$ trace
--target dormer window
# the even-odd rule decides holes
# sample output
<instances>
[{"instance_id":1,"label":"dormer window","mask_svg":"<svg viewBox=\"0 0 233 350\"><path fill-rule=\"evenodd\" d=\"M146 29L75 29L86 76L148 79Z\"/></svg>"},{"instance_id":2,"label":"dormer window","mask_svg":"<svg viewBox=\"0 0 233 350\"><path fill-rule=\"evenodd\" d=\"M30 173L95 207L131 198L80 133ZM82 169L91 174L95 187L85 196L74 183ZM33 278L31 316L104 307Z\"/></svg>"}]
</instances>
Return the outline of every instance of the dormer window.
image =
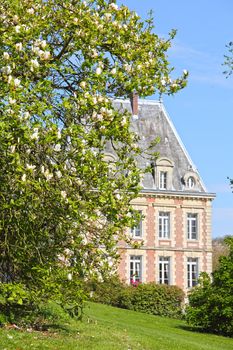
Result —
<instances>
[{"instance_id":1,"label":"dormer window","mask_svg":"<svg viewBox=\"0 0 233 350\"><path fill-rule=\"evenodd\" d=\"M165 171L160 171L159 185L159 189L163 190L167 189L167 172Z\"/></svg>"},{"instance_id":2,"label":"dormer window","mask_svg":"<svg viewBox=\"0 0 233 350\"><path fill-rule=\"evenodd\" d=\"M190 176L187 181L187 187L191 189L195 187L195 181L194 177Z\"/></svg>"},{"instance_id":3,"label":"dormer window","mask_svg":"<svg viewBox=\"0 0 233 350\"><path fill-rule=\"evenodd\" d=\"M197 190L198 180L198 175L194 171L190 171L186 173L183 178L183 183L185 187L186 190L190 190L194 191Z\"/></svg>"},{"instance_id":4,"label":"dormer window","mask_svg":"<svg viewBox=\"0 0 233 350\"><path fill-rule=\"evenodd\" d=\"M172 190L173 186L172 184L173 180L173 171L174 165L172 161L169 159L164 157L156 160L155 165L155 172L154 170L155 178L155 186L160 190Z\"/></svg>"}]
</instances>

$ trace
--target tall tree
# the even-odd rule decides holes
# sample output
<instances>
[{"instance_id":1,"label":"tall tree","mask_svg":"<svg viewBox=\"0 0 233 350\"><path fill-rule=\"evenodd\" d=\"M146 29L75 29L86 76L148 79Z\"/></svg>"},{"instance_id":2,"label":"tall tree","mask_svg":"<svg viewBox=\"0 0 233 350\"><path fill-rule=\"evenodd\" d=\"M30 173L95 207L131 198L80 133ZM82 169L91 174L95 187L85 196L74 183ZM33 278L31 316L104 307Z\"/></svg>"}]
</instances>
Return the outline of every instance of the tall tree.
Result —
<instances>
[{"instance_id":1,"label":"tall tree","mask_svg":"<svg viewBox=\"0 0 233 350\"><path fill-rule=\"evenodd\" d=\"M166 54L175 33L171 33L166 41L153 33L152 19L143 22L138 15L124 6L118 7L115 1L93 0L2 0L0 6L0 170L0 281L6 283L20 283L42 293L45 299L56 290L61 297L77 280L108 272L117 255L116 245L119 240L124 238L125 227L135 224L135 217L130 201L138 195L141 172L136 165L136 158L142 153L137 144L138 137L129 130L130 116L126 111L120 112L113 108L112 99L116 97L128 97L136 90L142 97L158 92L172 94L185 86L187 75L185 70L180 78L172 80L170 74L173 68L169 66ZM106 160L104 153L107 142L113 147L116 157L110 162Z\"/></svg>"}]
</instances>

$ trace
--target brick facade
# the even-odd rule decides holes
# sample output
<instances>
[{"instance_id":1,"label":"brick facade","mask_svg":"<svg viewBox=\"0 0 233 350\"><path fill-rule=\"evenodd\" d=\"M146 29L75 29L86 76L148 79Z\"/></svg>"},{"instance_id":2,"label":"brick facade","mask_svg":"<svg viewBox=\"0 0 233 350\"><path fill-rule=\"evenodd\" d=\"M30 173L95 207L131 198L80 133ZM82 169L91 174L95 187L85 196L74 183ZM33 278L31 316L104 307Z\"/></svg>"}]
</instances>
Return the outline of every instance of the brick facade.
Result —
<instances>
[{"instance_id":1,"label":"brick facade","mask_svg":"<svg viewBox=\"0 0 233 350\"><path fill-rule=\"evenodd\" d=\"M117 100L115 104L116 108L132 111L132 130L140 135L139 146L146 149L155 137L160 136L160 143L156 145L154 151L159 152L159 157L151 161L151 174L146 174L142 182L142 190L140 196L132 203L136 210L142 211L143 219L140 226L141 235L135 239L143 244L141 248L135 250L123 243L118 246L122 256L119 268L119 276L129 284L133 281L165 283L180 286L185 292L196 284L199 273L203 271L211 273L212 267L211 222L211 203L216 195L207 192L199 174L177 133L173 124L161 102L151 101L136 101L134 98L133 103L123 100ZM149 162L142 158L139 162L140 167L147 167ZM132 234L130 229L127 234Z\"/></svg>"}]
</instances>

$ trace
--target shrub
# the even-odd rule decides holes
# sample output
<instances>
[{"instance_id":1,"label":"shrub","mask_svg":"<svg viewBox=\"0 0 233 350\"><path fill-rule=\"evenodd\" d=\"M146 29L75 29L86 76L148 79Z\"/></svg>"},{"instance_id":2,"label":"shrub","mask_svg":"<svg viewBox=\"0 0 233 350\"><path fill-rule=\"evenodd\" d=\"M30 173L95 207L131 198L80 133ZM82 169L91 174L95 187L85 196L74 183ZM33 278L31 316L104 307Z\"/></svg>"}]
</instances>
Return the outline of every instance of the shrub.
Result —
<instances>
[{"instance_id":1,"label":"shrub","mask_svg":"<svg viewBox=\"0 0 233 350\"><path fill-rule=\"evenodd\" d=\"M136 287L131 285L127 285L122 282L116 277L101 283L89 283L89 289L92 285L93 296L90 298L94 301L122 308L143 312L150 314L170 317L179 318L182 316L182 305L184 294L182 290L175 286L160 285L155 283L140 284Z\"/></svg>"},{"instance_id":2,"label":"shrub","mask_svg":"<svg viewBox=\"0 0 233 350\"><path fill-rule=\"evenodd\" d=\"M29 290L23 285L19 283L0 283L0 326L9 323L13 323L22 326L31 326L37 329L45 329L48 325L55 324L69 320L71 312L76 305L66 303L61 306L57 302L50 300L44 301L42 302L35 292ZM64 297L64 303L67 296L66 294ZM81 302L77 300L79 307Z\"/></svg>"},{"instance_id":3,"label":"shrub","mask_svg":"<svg viewBox=\"0 0 233 350\"><path fill-rule=\"evenodd\" d=\"M186 315L187 321L190 325L198 327L206 331L225 335L233 337L233 237L229 237L225 240L230 249L229 255L220 258L219 267L213 274L213 281L211 282L210 277L205 273L201 274L198 286L192 290L189 296L189 305L186 310Z\"/></svg>"},{"instance_id":4,"label":"shrub","mask_svg":"<svg viewBox=\"0 0 233 350\"><path fill-rule=\"evenodd\" d=\"M136 287L129 286L125 290L121 295L120 304L121 307L150 314L170 317L179 318L181 317L182 313L181 305L183 300L184 295L182 290L175 286L161 285L154 283L150 283L146 284L140 284Z\"/></svg>"},{"instance_id":5,"label":"shrub","mask_svg":"<svg viewBox=\"0 0 233 350\"><path fill-rule=\"evenodd\" d=\"M18 283L0 283L0 311L1 309L0 323L3 324L8 322L13 323L18 323L20 319L30 317L31 312L36 308L33 302L33 296L22 284Z\"/></svg>"},{"instance_id":6,"label":"shrub","mask_svg":"<svg viewBox=\"0 0 233 350\"><path fill-rule=\"evenodd\" d=\"M119 306L119 300L122 292L126 287L126 285L120 280L118 276L114 276L107 279L103 282L93 281L89 281L86 285L86 289L89 293L91 298L93 301L109 305L115 306Z\"/></svg>"}]
</instances>

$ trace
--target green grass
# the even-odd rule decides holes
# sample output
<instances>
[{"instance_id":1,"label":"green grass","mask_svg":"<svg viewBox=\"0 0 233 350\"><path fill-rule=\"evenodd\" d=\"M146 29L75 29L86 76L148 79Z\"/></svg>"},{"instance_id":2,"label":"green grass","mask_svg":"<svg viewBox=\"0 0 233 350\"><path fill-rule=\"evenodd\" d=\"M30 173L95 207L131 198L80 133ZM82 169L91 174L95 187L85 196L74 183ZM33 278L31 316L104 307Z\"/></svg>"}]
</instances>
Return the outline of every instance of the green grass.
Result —
<instances>
[{"instance_id":1,"label":"green grass","mask_svg":"<svg viewBox=\"0 0 233 350\"><path fill-rule=\"evenodd\" d=\"M186 328L185 322L143 314L132 311L119 309L99 304L90 303L85 312L84 322L72 321L51 332L33 332L13 330L0 329L0 350L35 350L33 349L50 350L81 350L85 349L92 350L177 350L233 350L233 339L223 337L209 334L205 334L191 331Z\"/></svg>"}]
</instances>

